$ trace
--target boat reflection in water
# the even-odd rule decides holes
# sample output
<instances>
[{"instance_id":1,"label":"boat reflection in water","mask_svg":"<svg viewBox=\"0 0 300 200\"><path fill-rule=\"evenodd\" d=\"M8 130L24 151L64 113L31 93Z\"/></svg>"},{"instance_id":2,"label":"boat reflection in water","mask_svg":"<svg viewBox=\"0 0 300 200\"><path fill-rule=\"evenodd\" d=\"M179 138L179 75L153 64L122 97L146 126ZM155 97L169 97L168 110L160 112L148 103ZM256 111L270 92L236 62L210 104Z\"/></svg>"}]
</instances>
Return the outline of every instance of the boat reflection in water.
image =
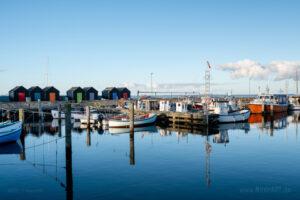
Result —
<instances>
[{"instance_id":1,"label":"boat reflection in water","mask_svg":"<svg viewBox=\"0 0 300 200\"><path fill-rule=\"evenodd\" d=\"M1 144L0 147L0 155L15 154L20 154L20 156L23 150L23 147L21 143L20 142L20 141L16 142L10 143Z\"/></svg>"},{"instance_id":2,"label":"boat reflection in water","mask_svg":"<svg viewBox=\"0 0 300 200\"><path fill-rule=\"evenodd\" d=\"M229 143L229 138L228 131L231 130L244 130L246 134L247 133L248 133L250 129L250 124L245 122L243 123L235 123L223 124L219 124L218 128L219 132L219 133L213 136L213 141L214 143L225 144Z\"/></svg>"},{"instance_id":3,"label":"boat reflection in water","mask_svg":"<svg viewBox=\"0 0 300 200\"><path fill-rule=\"evenodd\" d=\"M268 115L256 114L252 114L249 119L249 123L253 126L257 127L261 132L265 132L272 136L274 135L274 130L278 130L286 128L288 126L287 115L288 117L287 113L274 113L274 115Z\"/></svg>"},{"instance_id":4,"label":"boat reflection in water","mask_svg":"<svg viewBox=\"0 0 300 200\"><path fill-rule=\"evenodd\" d=\"M181 159L185 159L187 155L191 156L186 160L195 166L191 169L201 173L201 177L197 177L197 188L212 187L218 185L217 180L219 173L216 166L220 164L218 161L221 152L221 156L236 155L232 148L228 149L227 145L231 142L230 147L236 147L237 140L235 135L239 134L238 141L244 135L251 136L255 128L261 131L273 132L274 130L286 128L290 124L298 124L300 117L300 112L288 116L281 114L272 116L254 115L250 116L249 122L237 123L220 124L212 129L201 129L196 127L186 126L174 126L165 128L161 128L154 126L139 128L135 128L135 134L130 134L128 129L110 129L107 131L93 127L88 129L73 123L71 130L65 130L65 122L56 120L49 123L41 123L25 124L24 128L25 132L20 139L21 144L10 144L7 146L0 146L0 154L19 154L23 164L29 164L33 168L40 171L45 178L55 180L60 187L57 192L62 193L68 199L72 199L78 197L82 191L76 187L73 188L73 180L75 185L81 185L86 184L90 187L89 183L95 180L102 180L106 181L106 176L99 175L101 170L105 173L109 172L108 168L114 167L110 163L110 156L123 167L110 174L117 182L120 169L131 175L136 173L136 169L145 169L149 170L146 165L148 157L143 156L136 160L136 149L140 155L147 154L153 156L163 164L162 170L166 173L169 166L180 166ZM84 168L89 166L88 162L95 163L100 162L105 167L94 169ZM81 172L87 173L90 179L87 183L82 181ZM256 144L252 141L253 137L245 137L251 146ZM98 137L106 140L98 140L103 143L96 149L98 141L96 143ZM189 170L186 170L187 176L193 177L194 175L189 174ZM135 147L135 139L139 145L137 149ZM159 167L160 164L154 163L154 166ZM83 161L81 161L82 156L86 156ZM155 169L152 173L158 173ZM65 135L68 131L70 136ZM75 167L75 174L72 174ZM172 178L177 176L172 174ZM151 159L149 164L153 163ZM75 156L72 157L73 152ZM126 157L124 160L124 153Z\"/></svg>"},{"instance_id":5,"label":"boat reflection in water","mask_svg":"<svg viewBox=\"0 0 300 200\"><path fill-rule=\"evenodd\" d=\"M157 132L157 128L154 126L149 126L145 127L142 127L134 128L134 132L136 133L141 132L156 133ZM128 128L109 128L109 133L114 134L130 133L130 129Z\"/></svg>"}]
</instances>

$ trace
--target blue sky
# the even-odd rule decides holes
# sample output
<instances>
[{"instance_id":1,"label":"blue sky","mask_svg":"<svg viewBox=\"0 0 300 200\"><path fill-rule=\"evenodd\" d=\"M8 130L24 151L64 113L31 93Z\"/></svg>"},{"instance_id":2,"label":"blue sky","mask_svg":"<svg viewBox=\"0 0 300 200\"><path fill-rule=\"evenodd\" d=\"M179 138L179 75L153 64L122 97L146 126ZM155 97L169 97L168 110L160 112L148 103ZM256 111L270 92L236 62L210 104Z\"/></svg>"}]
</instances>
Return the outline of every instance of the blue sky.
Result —
<instances>
[{"instance_id":1,"label":"blue sky","mask_svg":"<svg viewBox=\"0 0 300 200\"><path fill-rule=\"evenodd\" d=\"M251 0L229 1L155 0L148 1L116 0L56 0L47 1L31 0L0 0L0 69L6 69L0 72L0 94L6 94L8 90L17 85L23 85L27 87L35 85L46 86L45 75L49 71L49 84L55 86L63 92L72 86L93 86L100 91L107 86L129 85L131 90L135 91L134 85L150 85L150 73L154 72L154 80L157 90L165 84L177 84L197 83L202 84L207 60L211 61L213 68L212 75L213 89L214 93L225 93L231 90L235 93L248 93L248 78L232 79L229 73L218 69L218 65L245 59L249 59L264 63L268 63L275 60L299 61L300 49L300 1L270 1L266 0L260 1ZM252 82L252 90L256 91L258 86L265 87L268 82L275 93L280 88L284 89L285 81L279 81L275 82L271 79L262 81L256 80ZM290 80L290 91L294 83ZM50 58L47 71L47 58Z\"/></svg>"}]
</instances>

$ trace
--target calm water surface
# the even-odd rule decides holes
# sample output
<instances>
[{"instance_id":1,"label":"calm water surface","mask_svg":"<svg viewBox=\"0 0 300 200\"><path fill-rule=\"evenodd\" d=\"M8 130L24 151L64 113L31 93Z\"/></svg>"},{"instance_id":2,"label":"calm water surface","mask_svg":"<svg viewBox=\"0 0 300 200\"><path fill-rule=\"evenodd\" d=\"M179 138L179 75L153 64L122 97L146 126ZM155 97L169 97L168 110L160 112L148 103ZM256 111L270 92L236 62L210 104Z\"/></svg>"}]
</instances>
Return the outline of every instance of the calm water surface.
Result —
<instances>
[{"instance_id":1,"label":"calm water surface","mask_svg":"<svg viewBox=\"0 0 300 200\"><path fill-rule=\"evenodd\" d=\"M275 116L274 120L257 116L251 116L250 123L220 125L217 131L210 131L208 135L168 129L160 129L156 127L150 127L135 133L134 140L130 140L129 133L119 133L115 130L109 131L92 130L89 134L85 129L73 128L72 135L71 156L66 153L64 125L59 132L56 120L49 124L35 124L26 126L25 135L22 140L22 148L17 144L4 145L0 146L0 187L1 199L201 199L264 199L268 198L277 199L295 199L300 198L300 143L298 136L298 113L287 116Z\"/></svg>"}]
</instances>

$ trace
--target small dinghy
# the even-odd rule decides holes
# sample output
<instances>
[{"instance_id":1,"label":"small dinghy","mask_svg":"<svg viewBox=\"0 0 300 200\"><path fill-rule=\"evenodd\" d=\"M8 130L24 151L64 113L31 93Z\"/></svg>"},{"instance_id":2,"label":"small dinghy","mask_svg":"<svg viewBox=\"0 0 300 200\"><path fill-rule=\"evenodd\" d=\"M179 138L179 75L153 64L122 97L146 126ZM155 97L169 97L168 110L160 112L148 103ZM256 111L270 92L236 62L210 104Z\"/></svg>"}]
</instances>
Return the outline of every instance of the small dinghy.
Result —
<instances>
[{"instance_id":1,"label":"small dinghy","mask_svg":"<svg viewBox=\"0 0 300 200\"><path fill-rule=\"evenodd\" d=\"M152 125L156 122L157 116L156 114L145 114L147 115L143 115L135 117L134 122L134 127L142 127ZM130 126L130 121L128 116L117 116L117 117L110 119L108 123L109 123L109 128L129 128Z\"/></svg>"},{"instance_id":2,"label":"small dinghy","mask_svg":"<svg viewBox=\"0 0 300 200\"><path fill-rule=\"evenodd\" d=\"M22 130L22 122L9 122L11 123L6 123L1 125L0 130L0 143L14 142L18 140L20 137Z\"/></svg>"}]
</instances>

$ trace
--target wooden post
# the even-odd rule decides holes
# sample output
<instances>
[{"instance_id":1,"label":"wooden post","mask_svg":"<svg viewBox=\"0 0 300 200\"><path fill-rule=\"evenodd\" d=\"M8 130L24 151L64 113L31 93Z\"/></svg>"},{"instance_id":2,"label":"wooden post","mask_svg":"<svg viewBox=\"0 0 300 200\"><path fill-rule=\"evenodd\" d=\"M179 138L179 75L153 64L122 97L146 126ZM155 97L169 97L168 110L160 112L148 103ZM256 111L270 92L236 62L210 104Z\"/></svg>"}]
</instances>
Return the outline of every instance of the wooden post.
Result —
<instances>
[{"instance_id":1,"label":"wooden post","mask_svg":"<svg viewBox=\"0 0 300 200\"><path fill-rule=\"evenodd\" d=\"M129 117L130 123L130 135L133 135L134 133L134 102L131 102L130 107L130 113Z\"/></svg>"},{"instance_id":2,"label":"wooden post","mask_svg":"<svg viewBox=\"0 0 300 200\"><path fill-rule=\"evenodd\" d=\"M69 103L65 105L65 127L66 137L70 137L71 133L71 103L70 105Z\"/></svg>"},{"instance_id":3,"label":"wooden post","mask_svg":"<svg viewBox=\"0 0 300 200\"><path fill-rule=\"evenodd\" d=\"M72 164L72 146L71 127L71 104L67 103L65 107L65 153L66 171L66 193L67 199L73 199L73 183Z\"/></svg>"},{"instance_id":4,"label":"wooden post","mask_svg":"<svg viewBox=\"0 0 300 200\"><path fill-rule=\"evenodd\" d=\"M134 140L134 135L133 133L131 137L130 135L130 165L135 165L135 155Z\"/></svg>"},{"instance_id":5,"label":"wooden post","mask_svg":"<svg viewBox=\"0 0 300 200\"><path fill-rule=\"evenodd\" d=\"M262 106L262 114L266 113L265 112L265 105L263 101Z\"/></svg>"},{"instance_id":6,"label":"wooden post","mask_svg":"<svg viewBox=\"0 0 300 200\"><path fill-rule=\"evenodd\" d=\"M24 109L19 109L19 120L20 122L24 122Z\"/></svg>"},{"instance_id":7,"label":"wooden post","mask_svg":"<svg viewBox=\"0 0 300 200\"><path fill-rule=\"evenodd\" d=\"M270 112L271 116L273 116L274 110L274 105L272 103L270 106Z\"/></svg>"},{"instance_id":8,"label":"wooden post","mask_svg":"<svg viewBox=\"0 0 300 200\"><path fill-rule=\"evenodd\" d=\"M61 104L59 104L58 107L58 119L60 122L61 118Z\"/></svg>"},{"instance_id":9,"label":"wooden post","mask_svg":"<svg viewBox=\"0 0 300 200\"><path fill-rule=\"evenodd\" d=\"M176 127L176 116L174 112L172 113L173 117L172 115L173 125L174 130Z\"/></svg>"},{"instance_id":10,"label":"wooden post","mask_svg":"<svg viewBox=\"0 0 300 200\"><path fill-rule=\"evenodd\" d=\"M10 120L11 119L10 110L7 110L6 112L6 116L7 120Z\"/></svg>"},{"instance_id":11,"label":"wooden post","mask_svg":"<svg viewBox=\"0 0 300 200\"><path fill-rule=\"evenodd\" d=\"M86 144L88 147L91 146L91 138L90 129L91 128L87 127L87 131Z\"/></svg>"},{"instance_id":12,"label":"wooden post","mask_svg":"<svg viewBox=\"0 0 300 200\"><path fill-rule=\"evenodd\" d=\"M90 107L88 106L86 106L86 110L87 124L87 129L90 129Z\"/></svg>"},{"instance_id":13,"label":"wooden post","mask_svg":"<svg viewBox=\"0 0 300 200\"><path fill-rule=\"evenodd\" d=\"M38 99L38 111L39 119L42 119L43 121L43 117L42 108L41 101L42 100Z\"/></svg>"},{"instance_id":14,"label":"wooden post","mask_svg":"<svg viewBox=\"0 0 300 200\"><path fill-rule=\"evenodd\" d=\"M22 145L22 150L20 154L20 160L24 161L25 159L26 161L26 155L25 148L26 150L25 145L25 134L21 134L20 139L20 141Z\"/></svg>"}]
</instances>

